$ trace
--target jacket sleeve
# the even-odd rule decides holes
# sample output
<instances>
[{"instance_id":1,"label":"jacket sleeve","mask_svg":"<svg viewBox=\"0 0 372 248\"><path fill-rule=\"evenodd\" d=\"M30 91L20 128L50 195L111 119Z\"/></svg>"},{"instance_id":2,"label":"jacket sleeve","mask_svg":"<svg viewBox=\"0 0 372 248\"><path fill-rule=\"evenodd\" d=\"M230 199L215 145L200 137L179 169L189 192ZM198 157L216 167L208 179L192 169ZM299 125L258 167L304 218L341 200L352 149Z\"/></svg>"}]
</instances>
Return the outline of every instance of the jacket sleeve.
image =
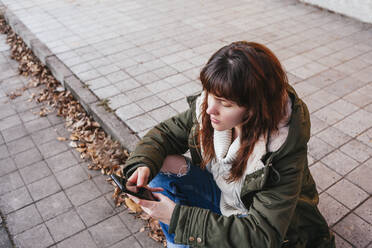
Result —
<instances>
[{"instance_id":1,"label":"jacket sleeve","mask_svg":"<svg viewBox=\"0 0 372 248\"><path fill-rule=\"evenodd\" d=\"M194 103L188 110L169 119L157 125L149 131L137 145L134 151L131 153L124 166L123 173L128 177L139 167L144 165L149 167L151 171L150 180L159 172L166 156L172 154L184 154L188 149L188 138L193 122L193 118L195 107Z\"/></svg>"},{"instance_id":2,"label":"jacket sleeve","mask_svg":"<svg viewBox=\"0 0 372 248\"><path fill-rule=\"evenodd\" d=\"M190 207L181 205L177 205L172 215L171 222L169 228L169 233L175 233L175 243L189 244L193 247L247 247L245 248L265 247L269 248L280 247L283 241L294 212L299 197L303 173L303 167L306 162L306 152L303 154L293 155L275 163L277 168L283 167L287 169L280 171L281 181L277 184L267 189L260 191L254 195L251 206L247 206L249 213L246 217L239 218L235 215L227 217L216 214L208 210L196 207Z\"/></svg>"}]
</instances>

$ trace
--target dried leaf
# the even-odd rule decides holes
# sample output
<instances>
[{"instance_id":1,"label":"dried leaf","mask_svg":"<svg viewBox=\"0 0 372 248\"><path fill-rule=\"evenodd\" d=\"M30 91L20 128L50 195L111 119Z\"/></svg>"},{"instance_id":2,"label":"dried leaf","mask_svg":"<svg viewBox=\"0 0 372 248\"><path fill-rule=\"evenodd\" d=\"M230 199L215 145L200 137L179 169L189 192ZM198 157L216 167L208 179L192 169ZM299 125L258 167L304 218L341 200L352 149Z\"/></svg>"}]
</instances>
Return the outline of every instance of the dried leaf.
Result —
<instances>
[{"instance_id":1,"label":"dried leaf","mask_svg":"<svg viewBox=\"0 0 372 248\"><path fill-rule=\"evenodd\" d=\"M61 141L65 141L68 140L64 137L57 137L57 140Z\"/></svg>"},{"instance_id":2,"label":"dried leaf","mask_svg":"<svg viewBox=\"0 0 372 248\"><path fill-rule=\"evenodd\" d=\"M125 198L125 203L128 208L133 212L135 213L139 213L143 211L142 210L140 206L141 205L139 205L134 202L129 198Z\"/></svg>"}]
</instances>

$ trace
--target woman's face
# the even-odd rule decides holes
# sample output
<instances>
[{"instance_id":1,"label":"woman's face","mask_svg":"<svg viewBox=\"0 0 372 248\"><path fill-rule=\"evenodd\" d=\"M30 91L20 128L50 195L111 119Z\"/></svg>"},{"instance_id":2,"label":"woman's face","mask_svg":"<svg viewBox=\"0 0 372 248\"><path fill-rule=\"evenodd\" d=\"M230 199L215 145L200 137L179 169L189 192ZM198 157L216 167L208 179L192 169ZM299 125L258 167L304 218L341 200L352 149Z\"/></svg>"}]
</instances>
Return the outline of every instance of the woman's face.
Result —
<instances>
[{"instance_id":1,"label":"woman's face","mask_svg":"<svg viewBox=\"0 0 372 248\"><path fill-rule=\"evenodd\" d=\"M238 126L238 125L242 123L246 109L245 107L238 106L236 103L214 95L208 92L208 99L207 97L208 103L207 114L210 115L211 123L212 127L216 130L221 131L228 130Z\"/></svg>"}]
</instances>

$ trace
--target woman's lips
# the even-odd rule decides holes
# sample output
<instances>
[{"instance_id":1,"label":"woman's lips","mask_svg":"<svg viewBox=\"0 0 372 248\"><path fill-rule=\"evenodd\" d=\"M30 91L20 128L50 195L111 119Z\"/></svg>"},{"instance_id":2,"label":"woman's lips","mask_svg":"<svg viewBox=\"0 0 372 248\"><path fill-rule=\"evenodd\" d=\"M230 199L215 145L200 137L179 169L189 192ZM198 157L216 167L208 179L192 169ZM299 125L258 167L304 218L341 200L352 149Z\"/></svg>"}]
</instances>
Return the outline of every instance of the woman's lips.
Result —
<instances>
[{"instance_id":1,"label":"woman's lips","mask_svg":"<svg viewBox=\"0 0 372 248\"><path fill-rule=\"evenodd\" d=\"M211 122L216 123L214 124L218 124L220 121L213 118L211 118Z\"/></svg>"}]
</instances>

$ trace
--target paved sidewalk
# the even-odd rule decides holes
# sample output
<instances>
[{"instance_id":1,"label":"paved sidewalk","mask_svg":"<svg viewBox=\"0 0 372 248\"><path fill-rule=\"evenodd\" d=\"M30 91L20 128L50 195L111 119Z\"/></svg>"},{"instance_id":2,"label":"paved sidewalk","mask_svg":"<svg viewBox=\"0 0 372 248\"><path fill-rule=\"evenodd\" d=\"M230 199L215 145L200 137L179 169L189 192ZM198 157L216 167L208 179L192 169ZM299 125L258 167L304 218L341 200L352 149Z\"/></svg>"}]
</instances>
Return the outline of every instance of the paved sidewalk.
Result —
<instances>
[{"instance_id":1,"label":"paved sidewalk","mask_svg":"<svg viewBox=\"0 0 372 248\"><path fill-rule=\"evenodd\" d=\"M32 38L39 40L47 46L47 52L38 55L43 59L55 55L80 80L101 100L108 99L111 107L122 121L140 136L157 123L187 108L184 96L197 92L200 88L197 77L201 67L215 50L232 41L243 39L262 42L276 53L288 72L290 82L307 103L311 113L312 135L309 146L309 163L320 192L320 208L336 234L338 247L372 247L372 187L370 182L372 168L372 26L291 0L213 1L157 1L150 4L146 1L94 0L53 0L49 1L11 0L1 0L28 29ZM35 125L51 132L56 127L59 132L63 132L61 121L47 119L33 120L27 110L34 107L22 97L0 106L0 162L0 199L9 199L12 207L1 207L1 211L7 216L7 224L16 242L45 233L45 244L76 242L86 239L93 240L101 248L104 240L116 242L127 237L131 240L123 243L132 245L132 240L136 240L145 248L149 240L141 233L129 234L138 231L134 223L128 224L121 213L109 208L110 201L108 192L104 188L102 176L97 176L92 180L82 177L74 183L65 185L61 180L75 180L77 170L86 172L75 154L67 148L57 147L55 136L47 143L38 143ZM3 57L0 78L0 97L5 100L5 92L25 82L14 71L15 63L9 60L9 50L0 42ZM98 190L87 202L76 204L68 191L83 190L78 185L93 181ZM42 178L29 181L21 171L34 168L47 171ZM67 154L72 161L60 171L53 171L53 155L58 160ZM94 232L104 227L108 230L111 225L123 229L120 238L115 231L108 233L116 237L100 236ZM41 207L60 200L69 206L61 206L50 214ZM95 204L102 204L100 219L87 216ZM68 217L77 225L73 228L63 229L63 220ZM32 220L25 222L20 218L35 212ZM40 154L33 160L28 158L29 154ZM44 185L55 185L47 188L51 192L44 192ZM49 154L54 151L62 154ZM20 199L14 197L23 195Z\"/></svg>"},{"instance_id":2,"label":"paved sidewalk","mask_svg":"<svg viewBox=\"0 0 372 248\"><path fill-rule=\"evenodd\" d=\"M20 96L11 101L5 94L27 85L27 78L17 75L17 69L18 63L9 58L9 48L5 43L5 35L0 35L0 211L6 218L4 223L0 220L0 248L12 247L10 239L14 241L16 248L30 247L37 248L48 247L69 248L73 247L86 248L104 247L119 248L163 247L148 237L146 232L138 232L146 223L136 218L123 207L116 208L112 199L113 187L105 181L106 177L99 172L88 170L88 162L81 161L79 153L68 145L68 141L58 141L56 137L70 137L64 126L64 119L56 116L56 112L49 113L47 117L39 117L40 106L47 105L28 101L33 92L37 93L40 89L29 89ZM8 228L10 234L9 238L4 225Z\"/></svg>"}]
</instances>

